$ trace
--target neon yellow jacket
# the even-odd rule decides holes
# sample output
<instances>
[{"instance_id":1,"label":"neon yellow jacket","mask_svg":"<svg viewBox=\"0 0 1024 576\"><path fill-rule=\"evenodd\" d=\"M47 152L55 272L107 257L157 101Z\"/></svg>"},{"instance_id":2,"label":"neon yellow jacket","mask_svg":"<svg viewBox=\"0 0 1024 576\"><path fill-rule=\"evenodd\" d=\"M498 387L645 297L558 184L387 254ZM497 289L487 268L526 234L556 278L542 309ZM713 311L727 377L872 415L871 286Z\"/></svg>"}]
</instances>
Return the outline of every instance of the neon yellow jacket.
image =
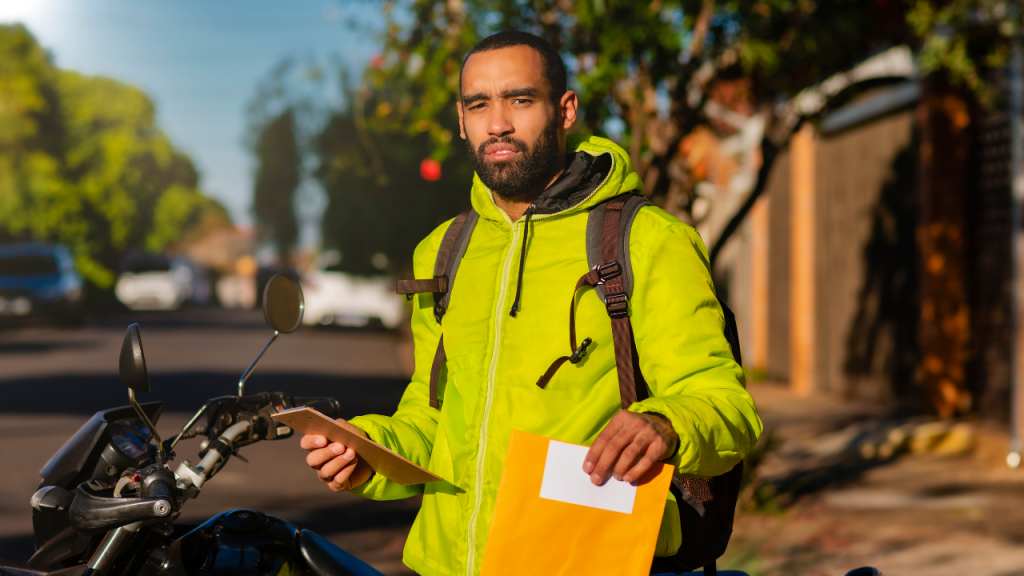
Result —
<instances>
[{"instance_id":1,"label":"neon yellow jacket","mask_svg":"<svg viewBox=\"0 0 1024 576\"><path fill-rule=\"evenodd\" d=\"M394 416L367 415L351 420L375 440L448 481L404 487L377 475L353 492L368 498L387 501L423 493L422 506L407 541L403 560L412 570L425 575L472 576L480 570L511 431L517 429L567 442L589 445L620 406L609 316L593 289L581 290L577 312L577 335L594 339L583 362L563 365L543 390L535 384L554 359L568 353L569 301L576 282L588 269L585 242L588 210L599 202L643 186L626 152L606 138L569 136L568 149L582 158L611 167L588 188L550 204L556 207L532 216L525 262L520 262L524 218L514 223L494 203L490 191L475 177L470 199L480 218L459 268L443 325L447 364L440 381L441 411L428 406L430 369L442 328L434 319L432 294L417 295L412 318L416 370ZM681 476L715 476L730 470L754 445L763 428L723 332L724 318L710 277L705 246L695 230L659 208L647 207L638 212L628 241L635 282L629 309L643 372L653 396L629 407L632 412L656 412L668 417L680 437L680 448L671 462ZM413 257L416 277L430 279L446 222L419 244ZM673 555L681 540L676 502L669 498L656 554ZM516 318L509 315L520 265L524 266L521 306Z\"/></svg>"}]
</instances>

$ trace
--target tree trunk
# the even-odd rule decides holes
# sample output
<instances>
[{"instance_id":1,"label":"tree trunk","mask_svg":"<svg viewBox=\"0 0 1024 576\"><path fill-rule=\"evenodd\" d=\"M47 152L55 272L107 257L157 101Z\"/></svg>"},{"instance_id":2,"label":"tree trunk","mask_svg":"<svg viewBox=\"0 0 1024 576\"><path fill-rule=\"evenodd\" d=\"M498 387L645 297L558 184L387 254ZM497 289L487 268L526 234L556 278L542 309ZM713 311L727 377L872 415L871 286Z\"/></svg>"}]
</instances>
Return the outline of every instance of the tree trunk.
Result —
<instances>
[{"instance_id":1,"label":"tree trunk","mask_svg":"<svg viewBox=\"0 0 1024 576\"><path fill-rule=\"evenodd\" d=\"M918 338L921 349L921 360L916 372L917 382L923 385L932 409L946 419L971 409L971 397L965 386L965 367L969 334L969 305L965 283L966 181L968 149L968 104L963 95L953 90L944 79L932 76L923 83L922 97L917 108L917 123L920 131L919 148L919 187L921 214L917 234L921 267L920 308Z\"/></svg>"}]
</instances>

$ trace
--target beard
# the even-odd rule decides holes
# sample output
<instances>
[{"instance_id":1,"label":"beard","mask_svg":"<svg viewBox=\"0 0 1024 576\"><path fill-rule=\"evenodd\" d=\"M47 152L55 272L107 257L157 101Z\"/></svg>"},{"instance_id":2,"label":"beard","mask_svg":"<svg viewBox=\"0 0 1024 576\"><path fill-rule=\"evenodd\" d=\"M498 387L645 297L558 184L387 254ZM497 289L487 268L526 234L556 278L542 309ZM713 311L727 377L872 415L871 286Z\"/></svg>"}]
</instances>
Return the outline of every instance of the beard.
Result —
<instances>
[{"instance_id":1,"label":"beard","mask_svg":"<svg viewBox=\"0 0 1024 576\"><path fill-rule=\"evenodd\" d=\"M475 171L484 185L502 198L511 199L518 192L536 187L549 177L556 162L559 148L557 114L544 128L532 147L521 140L511 136L494 137L478 145L466 139L468 154ZM513 159L495 162L487 159L485 152L487 145L501 143L513 145L519 154Z\"/></svg>"}]
</instances>

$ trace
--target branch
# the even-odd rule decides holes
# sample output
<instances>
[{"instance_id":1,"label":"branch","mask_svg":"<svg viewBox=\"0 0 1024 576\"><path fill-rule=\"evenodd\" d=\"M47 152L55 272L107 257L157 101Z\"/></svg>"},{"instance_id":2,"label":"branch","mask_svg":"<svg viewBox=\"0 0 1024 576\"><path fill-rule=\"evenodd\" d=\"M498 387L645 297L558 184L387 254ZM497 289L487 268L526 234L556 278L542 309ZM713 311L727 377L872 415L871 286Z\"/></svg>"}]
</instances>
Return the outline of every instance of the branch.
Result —
<instances>
[{"instance_id":1,"label":"branch","mask_svg":"<svg viewBox=\"0 0 1024 576\"><path fill-rule=\"evenodd\" d=\"M687 60L698 59L703 51L704 39L710 27L710 20L714 12L714 0L705 0L700 11L697 16L694 24L693 33L693 37L687 52Z\"/></svg>"},{"instance_id":2,"label":"branch","mask_svg":"<svg viewBox=\"0 0 1024 576\"><path fill-rule=\"evenodd\" d=\"M743 222L746 216L767 186L768 178L779 149L767 135L762 140L762 164L758 172L756 184L744 203L730 220L719 236L709 253L709 263L713 270L717 256L730 238Z\"/></svg>"}]
</instances>

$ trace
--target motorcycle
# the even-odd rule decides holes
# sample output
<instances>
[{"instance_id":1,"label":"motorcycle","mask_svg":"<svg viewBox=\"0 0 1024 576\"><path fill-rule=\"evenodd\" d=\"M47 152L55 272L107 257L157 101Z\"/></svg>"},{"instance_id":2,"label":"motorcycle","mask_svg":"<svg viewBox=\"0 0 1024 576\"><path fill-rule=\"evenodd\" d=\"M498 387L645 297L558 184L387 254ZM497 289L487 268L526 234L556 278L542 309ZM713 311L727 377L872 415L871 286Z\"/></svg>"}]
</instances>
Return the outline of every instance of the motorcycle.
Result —
<instances>
[{"instance_id":1,"label":"motorcycle","mask_svg":"<svg viewBox=\"0 0 1024 576\"><path fill-rule=\"evenodd\" d=\"M36 552L25 564L0 560L0 576L190 576L194 575L239 576L245 575L382 576L378 571L311 531L254 510L236 510L220 513L198 526L174 524L189 500L198 497L203 489L245 445L291 437L293 430L272 420L271 414L305 404L333 417L341 410L337 400L323 397L293 397L281 392L244 395L245 381L280 335L298 329L304 313L303 293L296 279L280 274L270 279L264 290L263 313L274 334L239 380L237 395L208 399L175 437L163 440L154 426L163 411L164 402L138 403L136 394L150 391L139 326L132 323L125 336L119 358L119 375L128 389L130 405L97 412L41 469L42 481L31 499ZM173 469L174 448L180 440L205 435L196 464L184 459Z\"/></svg>"}]
</instances>

